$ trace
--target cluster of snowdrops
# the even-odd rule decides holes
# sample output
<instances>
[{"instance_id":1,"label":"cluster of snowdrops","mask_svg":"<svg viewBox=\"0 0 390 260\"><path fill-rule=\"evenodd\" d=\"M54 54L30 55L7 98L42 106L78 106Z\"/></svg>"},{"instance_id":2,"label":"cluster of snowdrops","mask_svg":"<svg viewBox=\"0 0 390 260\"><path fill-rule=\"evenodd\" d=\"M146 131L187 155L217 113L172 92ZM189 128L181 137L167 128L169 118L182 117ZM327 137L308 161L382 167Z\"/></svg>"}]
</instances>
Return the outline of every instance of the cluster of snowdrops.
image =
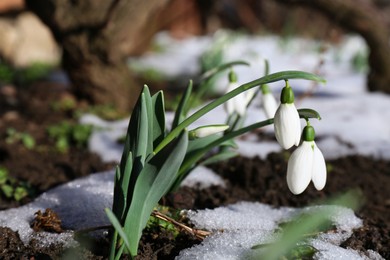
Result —
<instances>
[{"instance_id":1,"label":"cluster of snowdrops","mask_svg":"<svg viewBox=\"0 0 390 260\"><path fill-rule=\"evenodd\" d=\"M242 61L237 61L224 64L204 73L195 85L191 80L180 99L171 127L166 127L164 97L161 91L151 95L147 86L144 87L134 108L129 124L124 149L120 163L116 168L113 205L112 210L107 208L106 213L114 228L111 237L110 259L119 259L122 254L129 254L131 258L137 255L139 241L152 211L164 195L176 189L187 175L196 167L201 164L205 165L230 158L236 155L234 138L264 126L274 124L276 139L285 150L295 145L299 146L292 154L288 162L287 183L292 193L301 194L312 181L319 191L326 185L326 169L324 157L314 142L314 129L308 121L313 118L320 119L318 112L309 108L297 109L294 104L294 93L288 79L302 79L325 82L323 78L310 73L299 71L285 71L269 74L267 61L265 76L239 86L233 67L240 65L250 65ZM213 78L226 70L230 70L227 93L190 114L195 99L209 88ZM188 130L193 122L220 105L224 105L228 114L225 125L208 125ZM250 125L244 125L246 110L259 93L267 119ZM284 80L286 84L280 95L280 105L278 105L267 84ZM305 119L306 125L302 131L300 118Z\"/></svg>"}]
</instances>

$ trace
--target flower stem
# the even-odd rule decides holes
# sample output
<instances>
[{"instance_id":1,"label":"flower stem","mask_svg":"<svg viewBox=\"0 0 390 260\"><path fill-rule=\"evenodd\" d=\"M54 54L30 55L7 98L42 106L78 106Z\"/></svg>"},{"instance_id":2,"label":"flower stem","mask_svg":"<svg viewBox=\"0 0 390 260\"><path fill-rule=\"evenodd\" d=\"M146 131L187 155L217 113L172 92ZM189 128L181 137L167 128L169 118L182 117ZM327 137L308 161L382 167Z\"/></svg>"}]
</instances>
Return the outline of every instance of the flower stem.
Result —
<instances>
[{"instance_id":1,"label":"flower stem","mask_svg":"<svg viewBox=\"0 0 390 260\"><path fill-rule=\"evenodd\" d=\"M262 121L253 124L239 129L228 133L213 142L210 143L197 152L191 156L191 159L184 162L180 170L179 174L183 174L195 163L199 160L201 156L203 156L206 152L228 140L232 139L243 134L251 131L258 128L264 127L264 126L273 124L274 120L273 118Z\"/></svg>"},{"instance_id":2,"label":"flower stem","mask_svg":"<svg viewBox=\"0 0 390 260\"><path fill-rule=\"evenodd\" d=\"M169 133L154 150L155 154L159 152L183 131L187 127L201 117L213 109L222 104L228 100L251 88L264 84L274 82L281 80L294 79L301 79L312 80L322 82L326 82L323 78L313 74L305 72L299 71L283 71L281 72L273 73L242 85L230 92L220 97L209 103L197 111L186 119Z\"/></svg>"}]
</instances>

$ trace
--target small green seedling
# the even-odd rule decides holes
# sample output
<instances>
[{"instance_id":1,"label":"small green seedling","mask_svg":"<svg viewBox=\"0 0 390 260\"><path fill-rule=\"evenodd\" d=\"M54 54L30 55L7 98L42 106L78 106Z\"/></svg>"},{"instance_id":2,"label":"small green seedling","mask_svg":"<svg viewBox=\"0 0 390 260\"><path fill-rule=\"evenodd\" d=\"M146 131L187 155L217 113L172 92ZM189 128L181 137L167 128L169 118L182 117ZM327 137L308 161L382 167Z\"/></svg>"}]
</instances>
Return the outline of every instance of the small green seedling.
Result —
<instances>
[{"instance_id":1,"label":"small green seedling","mask_svg":"<svg viewBox=\"0 0 390 260\"><path fill-rule=\"evenodd\" d=\"M23 132L19 132L15 129L13 128L8 128L7 131L7 135L6 139L5 139L7 143L11 144L13 143L20 142L28 149L32 149L34 148L36 144L35 140L30 134Z\"/></svg>"},{"instance_id":2,"label":"small green seedling","mask_svg":"<svg viewBox=\"0 0 390 260\"><path fill-rule=\"evenodd\" d=\"M9 176L8 171L5 167L0 167L0 192L2 195L8 199L12 199L16 201L20 201L21 200L29 195L29 190L28 186L22 183L17 181L16 179Z\"/></svg>"},{"instance_id":3,"label":"small green seedling","mask_svg":"<svg viewBox=\"0 0 390 260\"><path fill-rule=\"evenodd\" d=\"M63 121L58 124L50 126L46 129L50 137L55 140L57 150L61 152L67 152L71 145L75 145L78 147L86 147L89 138L92 132L92 125L74 124L70 123L66 121Z\"/></svg>"}]
</instances>

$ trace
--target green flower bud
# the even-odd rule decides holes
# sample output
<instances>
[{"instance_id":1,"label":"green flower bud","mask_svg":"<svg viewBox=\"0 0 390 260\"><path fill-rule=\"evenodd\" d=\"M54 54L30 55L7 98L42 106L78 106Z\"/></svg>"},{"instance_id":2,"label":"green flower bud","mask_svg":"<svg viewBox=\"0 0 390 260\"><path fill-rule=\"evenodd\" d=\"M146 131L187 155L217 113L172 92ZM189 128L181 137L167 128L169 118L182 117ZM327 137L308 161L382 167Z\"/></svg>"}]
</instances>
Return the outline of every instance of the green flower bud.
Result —
<instances>
[{"instance_id":1,"label":"green flower bud","mask_svg":"<svg viewBox=\"0 0 390 260\"><path fill-rule=\"evenodd\" d=\"M287 81L286 80L286 85L282 90L281 94L281 98L280 99L282 104L290 104L294 103L294 93L292 89L289 85Z\"/></svg>"},{"instance_id":2,"label":"green flower bud","mask_svg":"<svg viewBox=\"0 0 390 260\"><path fill-rule=\"evenodd\" d=\"M313 127L309 125L308 125L304 127L302 134L302 140L305 141L314 141L315 137L315 131Z\"/></svg>"},{"instance_id":3,"label":"green flower bud","mask_svg":"<svg viewBox=\"0 0 390 260\"><path fill-rule=\"evenodd\" d=\"M228 78L229 76L229 82L232 83L236 82L238 81L237 76L237 75L232 69L229 73Z\"/></svg>"}]
</instances>

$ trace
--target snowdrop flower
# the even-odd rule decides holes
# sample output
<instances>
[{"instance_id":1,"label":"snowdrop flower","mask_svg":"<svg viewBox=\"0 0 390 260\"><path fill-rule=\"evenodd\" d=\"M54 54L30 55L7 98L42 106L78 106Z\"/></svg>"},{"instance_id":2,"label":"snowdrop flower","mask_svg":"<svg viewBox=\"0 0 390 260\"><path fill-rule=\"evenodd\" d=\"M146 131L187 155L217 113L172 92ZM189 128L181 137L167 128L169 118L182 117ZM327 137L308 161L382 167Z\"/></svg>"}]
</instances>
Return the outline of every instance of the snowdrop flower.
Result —
<instances>
[{"instance_id":1,"label":"snowdrop flower","mask_svg":"<svg viewBox=\"0 0 390 260\"><path fill-rule=\"evenodd\" d=\"M314 134L315 136L314 128L308 125L304 129L302 135L303 142L292 154L288 161L287 176L287 183L290 190L293 194L297 195L303 192L307 187L311 180L317 190L322 190L326 183L326 166L324 158L322 152L318 148L314 141Z\"/></svg>"},{"instance_id":2,"label":"snowdrop flower","mask_svg":"<svg viewBox=\"0 0 390 260\"><path fill-rule=\"evenodd\" d=\"M192 139L200 138L208 136L214 134L222 132L228 129L230 127L227 125L222 124L220 125L212 125L202 126L197 128L190 131L189 132L189 138Z\"/></svg>"},{"instance_id":3,"label":"snowdrop flower","mask_svg":"<svg viewBox=\"0 0 390 260\"><path fill-rule=\"evenodd\" d=\"M277 103L274 97L269 89L268 85L263 85L261 86L262 96L262 103L263 109L265 113L267 118L274 118L277 108L278 108Z\"/></svg>"},{"instance_id":4,"label":"snowdrop flower","mask_svg":"<svg viewBox=\"0 0 390 260\"><path fill-rule=\"evenodd\" d=\"M239 114L240 116L244 116L246 112L246 108L248 103L247 97L246 97L245 93L242 93L230 99L224 103L224 105L226 112L230 115L234 113L235 112ZM226 93L230 92L240 86L237 82L237 77L236 75L232 70L229 74L229 84Z\"/></svg>"},{"instance_id":5,"label":"snowdrop flower","mask_svg":"<svg viewBox=\"0 0 390 260\"><path fill-rule=\"evenodd\" d=\"M294 145L298 146L300 141L301 127L299 115L297 110L294 104L294 94L292 89L289 85L287 80L286 85L282 90L281 97L281 103L276 112L274 118L274 125L275 135L278 142L284 149L289 149Z\"/></svg>"}]
</instances>

